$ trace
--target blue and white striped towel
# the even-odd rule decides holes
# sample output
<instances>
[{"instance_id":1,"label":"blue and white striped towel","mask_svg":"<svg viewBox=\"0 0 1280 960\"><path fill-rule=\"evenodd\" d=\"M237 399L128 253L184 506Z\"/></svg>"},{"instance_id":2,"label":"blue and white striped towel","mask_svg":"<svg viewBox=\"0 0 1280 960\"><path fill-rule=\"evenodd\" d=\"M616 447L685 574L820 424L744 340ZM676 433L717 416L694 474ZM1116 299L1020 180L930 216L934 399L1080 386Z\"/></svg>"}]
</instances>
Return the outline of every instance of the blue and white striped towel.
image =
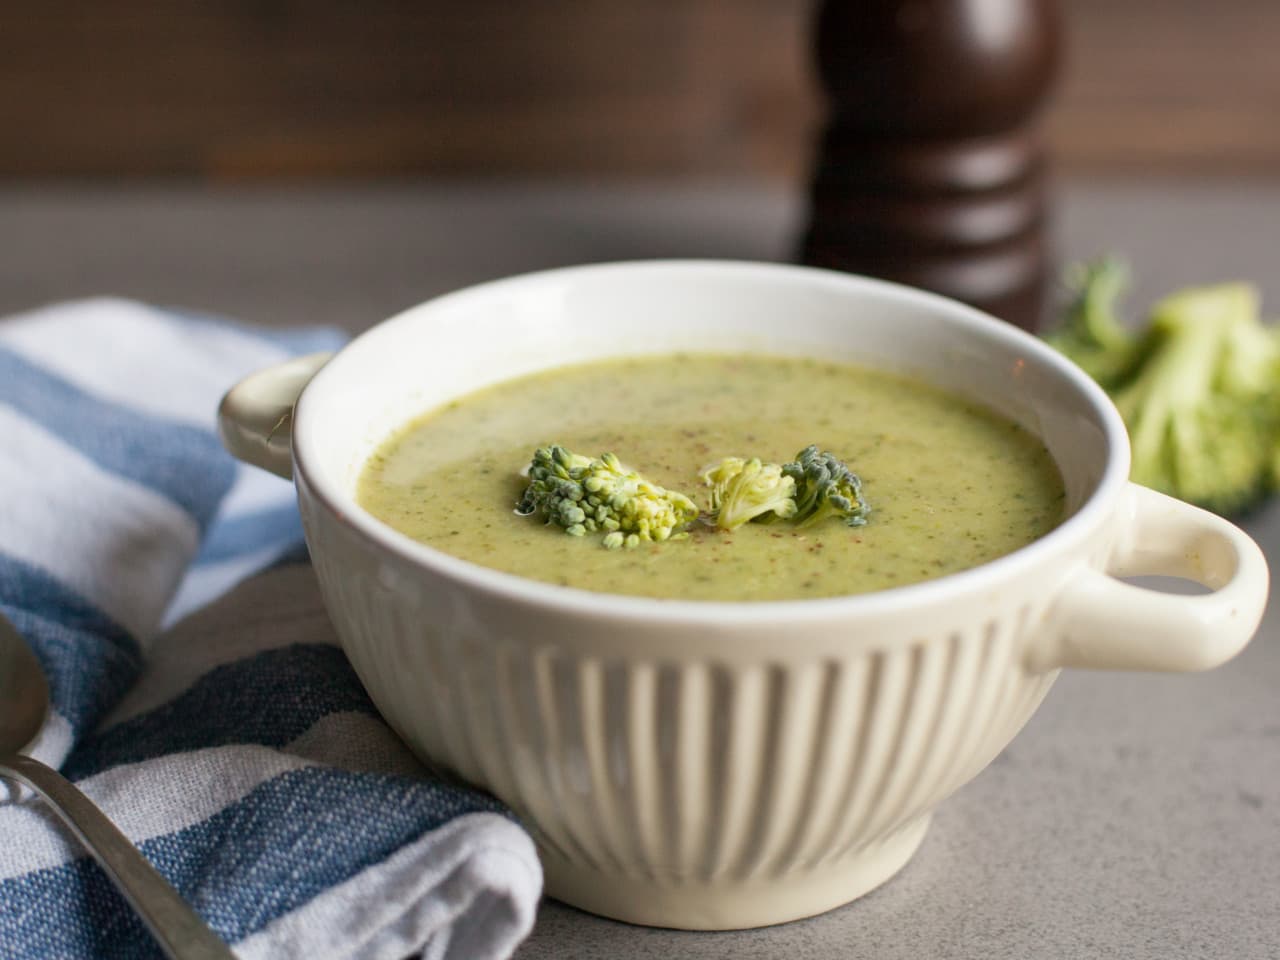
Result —
<instances>
[{"instance_id":1,"label":"blue and white striped towel","mask_svg":"<svg viewBox=\"0 0 1280 960\"><path fill-rule=\"evenodd\" d=\"M70 776L135 842L241 957L495 958L508 956L531 927L541 887L541 870L529 837L492 797L431 779L381 721L350 668L320 605L289 484L231 461L214 438L213 413L222 392L241 375L292 354L334 347L341 337L329 330L271 334L104 298L56 306L0 322L0 609L32 643L50 679L54 709L32 752ZM37 800L0 789L0 958L150 957L159 954L144 928L98 869Z\"/></svg>"}]
</instances>

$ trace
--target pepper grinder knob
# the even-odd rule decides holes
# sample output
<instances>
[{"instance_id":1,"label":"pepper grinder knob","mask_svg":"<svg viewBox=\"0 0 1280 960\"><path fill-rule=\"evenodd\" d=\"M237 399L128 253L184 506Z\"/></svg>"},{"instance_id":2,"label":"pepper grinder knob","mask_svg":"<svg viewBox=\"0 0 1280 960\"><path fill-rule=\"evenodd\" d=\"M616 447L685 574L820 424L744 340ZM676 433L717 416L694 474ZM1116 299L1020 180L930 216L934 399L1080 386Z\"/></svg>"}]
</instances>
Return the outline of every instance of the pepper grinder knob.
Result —
<instances>
[{"instance_id":1,"label":"pepper grinder knob","mask_svg":"<svg viewBox=\"0 0 1280 960\"><path fill-rule=\"evenodd\" d=\"M810 185L808 222L800 255L805 263L868 274L919 286L965 301L1030 330L1037 326L1043 307L1047 274L1045 159L1036 119L1047 98L1059 59L1059 25L1053 0L821 0L814 37L819 78L830 106Z\"/></svg>"}]
</instances>

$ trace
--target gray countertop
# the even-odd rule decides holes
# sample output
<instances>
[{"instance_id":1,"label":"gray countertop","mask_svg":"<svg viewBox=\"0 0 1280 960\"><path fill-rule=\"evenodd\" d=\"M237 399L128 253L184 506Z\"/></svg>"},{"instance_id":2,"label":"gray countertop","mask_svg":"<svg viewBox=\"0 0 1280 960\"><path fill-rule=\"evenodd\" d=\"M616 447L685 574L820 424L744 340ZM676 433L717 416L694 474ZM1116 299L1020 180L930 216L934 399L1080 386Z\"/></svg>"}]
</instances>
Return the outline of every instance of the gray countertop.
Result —
<instances>
[{"instance_id":1,"label":"gray countertop","mask_svg":"<svg viewBox=\"0 0 1280 960\"><path fill-rule=\"evenodd\" d=\"M547 901L517 960L667 957L724 958L1093 958L1280 958L1280 614L1273 606L1258 637L1237 660L1209 674L1190 676L1065 672L1026 729L986 771L942 805L921 850L899 875L869 896L818 918L755 931L709 934L629 927ZM397 186L342 188L204 190L185 186L0 190L6 256L0 261L0 312L79 295L113 293L271 323L325 322L357 330L427 296L473 281L565 263L659 256L701 256L774 259L788 256L797 212L796 198L784 191L745 184L678 188L647 186ZM1140 279L1135 304L1178 284L1241 277L1259 281L1273 316L1280 312L1280 185L1173 182L1069 184L1058 192L1057 247L1064 258L1117 250L1131 258ZM1245 522L1274 560L1280 552L1280 502Z\"/></svg>"}]
</instances>

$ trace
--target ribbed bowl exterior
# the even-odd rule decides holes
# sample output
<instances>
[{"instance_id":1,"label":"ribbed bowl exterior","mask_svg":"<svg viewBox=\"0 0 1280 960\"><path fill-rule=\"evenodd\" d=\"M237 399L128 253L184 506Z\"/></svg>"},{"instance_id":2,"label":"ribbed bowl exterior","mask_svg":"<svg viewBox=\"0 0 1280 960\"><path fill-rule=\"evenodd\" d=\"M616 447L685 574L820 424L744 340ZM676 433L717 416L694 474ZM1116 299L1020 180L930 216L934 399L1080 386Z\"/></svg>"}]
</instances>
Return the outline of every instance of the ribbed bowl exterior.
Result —
<instances>
[{"instance_id":1,"label":"ribbed bowl exterior","mask_svg":"<svg viewBox=\"0 0 1280 960\"><path fill-rule=\"evenodd\" d=\"M628 644L626 619L580 623L473 596L362 539L313 503L300 485L308 536L325 600L354 667L381 711L423 759L493 792L529 823L543 851L551 894L624 919L689 927L751 926L816 912L863 893L897 870L918 844L929 810L986 766L1028 720L1057 674L1027 672L1021 662L1027 633L1043 614L1031 591L1009 592L1006 604L986 597L967 620L940 620L923 632L918 614L897 631L881 623L872 642L850 643L848 656L807 655L783 633L769 652L738 653L720 637L688 637L677 655L651 652L641 632ZM781 902L767 894L858 869L859 858L919 823L909 849L822 904ZM591 633L613 641L593 654ZM762 917L760 903L775 905L771 915Z\"/></svg>"},{"instance_id":2,"label":"ribbed bowl exterior","mask_svg":"<svg viewBox=\"0 0 1280 960\"><path fill-rule=\"evenodd\" d=\"M229 394L221 414L242 457L284 474L280 425L290 419L291 464L307 538L328 609L353 665L382 714L426 763L489 789L516 811L536 834L550 894L591 911L635 922L705 929L756 926L807 916L856 898L891 877L915 853L934 807L988 764L1030 717L1063 665L1099 668L1196 670L1222 663L1246 644L1266 606L1266 561L1252 540L1219 519L1129 483L1129 446L1119 413L1093 381L1039 340L954 302L870 279L792 266L703 261L653 261L567 268L498 281L429 301L375 326L327 362L302 389L294 363L251 377ZM362 511L353 496L361 463L412 416L488 385L577 362L679 351L721 352L728 342L746 351L843 359L910 374L988 407L1041 439L1062 474L1065 520L1057 530L1006 557L929 583L853 597L779 603L719 604L609 597L524 580L462 562L398 534ZM1189 576L1214 589L1206 597L1163 597L1115 578L1143 573Z\"/></svg>"}]
</instances>

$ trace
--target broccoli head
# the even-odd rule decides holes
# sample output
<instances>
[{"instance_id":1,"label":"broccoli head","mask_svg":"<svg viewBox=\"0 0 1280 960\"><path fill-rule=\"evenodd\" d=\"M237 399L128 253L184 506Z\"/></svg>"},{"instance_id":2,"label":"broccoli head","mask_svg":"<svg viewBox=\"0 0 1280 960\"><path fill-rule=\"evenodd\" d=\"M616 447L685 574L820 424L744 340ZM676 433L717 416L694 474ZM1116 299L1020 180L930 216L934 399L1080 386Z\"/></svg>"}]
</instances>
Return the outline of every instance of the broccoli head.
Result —
<instances>
[{"instance_id":1,"label":"broccoli head","mask_svg":"<svg viewBox=\"0 0 1280 960\"><path fill-rule=\"evenodd\" d=\"M1126 424L1132 448L1132 480L1223 514L1239 513L1276 487L1280 474L1280 338L1260 320L1257 290L1247 284L1233 283L1191 288L1172 294L1152 307L1145 329L1131 334L1114 315L1114 304L1127 273L1112 259L1074 268L1077 290L1062 326L1045 339L1091 375L1110 394Z\"/></svg>"},{"instance_id":2,"label":"broccoli head","mask_svg":"<svg viewBox=\"0 0 1280 960\"><path fill-rule=\"evenodd\" d=\"M796 509L793 519L801 526L810 526L830 517L841 517L848 526L860 526L867 522L868 507L863 498L860 480L845 463L829 452L819 452L817 445L810 445L798 453L796 461L783 465L781 469L783 475L794 480Z\"/></svg>"},{"instance_id":3,"label":"broccoli head","mask_svg":"<svg viewBox=\"0 0 1280 960\"><path fill-rule=\"evenodd\" d=\"M1280 416L1280 341L1260 322L1257 290L1241 283L1187 289L1164 299L1154 307L1140 349L1143 360L1113 391L1113 398L1131 434L1132 480L1221 513L1231 514L1250 506L1276 484L1275 443Z\"/></svg>"},{"instance_id":4,"label":"broccoli head","mask_svg":"<svg viewBox=\"0 0 1280 960\"><path fill-rule=\"evenodd\" d=\"M718 527L725 530L732 530L754 519L790 518L795 515L797 508L795 498L796 482L791 476L785 475L780 465L763 462L757 458L747 459L730 457L702 475L704 482L711 487L711 515Z\"/></svg>"},{"instance_id":5,"label":"broccoli head","mask_svg":"<svg viewBox=\"0 0 1280 960\"><path fill-rule=\"evenodd\" d=\"M528 471L529 483L515 511L522 516L541 514L548 524L555 524L574 537L596 532L605 533L601 543L608 548L633 547L644 541L664 541L681 532L698 514L697 508L688 497L652 483L622 465L614 454L606 453L595 459L574 454L557 444L536 450Z\"/></svg>"},{"instance_id":6,"label":"broccoli head","mask_svg":"<svg viewBox=\"0 0 1280 960\"><path fill-rule=\"evenodd\" d=\"M1120 260L1104 258L1093 262L1073 265L1067 269L1066 284L1073 293L1062 324L1046 336L1048 342L1070 358L1105 389L1124 379L1140 356L1140 339L1120 321L1115 307L1129 283L1129 270Z\"/></svg>"}]
</instances>

